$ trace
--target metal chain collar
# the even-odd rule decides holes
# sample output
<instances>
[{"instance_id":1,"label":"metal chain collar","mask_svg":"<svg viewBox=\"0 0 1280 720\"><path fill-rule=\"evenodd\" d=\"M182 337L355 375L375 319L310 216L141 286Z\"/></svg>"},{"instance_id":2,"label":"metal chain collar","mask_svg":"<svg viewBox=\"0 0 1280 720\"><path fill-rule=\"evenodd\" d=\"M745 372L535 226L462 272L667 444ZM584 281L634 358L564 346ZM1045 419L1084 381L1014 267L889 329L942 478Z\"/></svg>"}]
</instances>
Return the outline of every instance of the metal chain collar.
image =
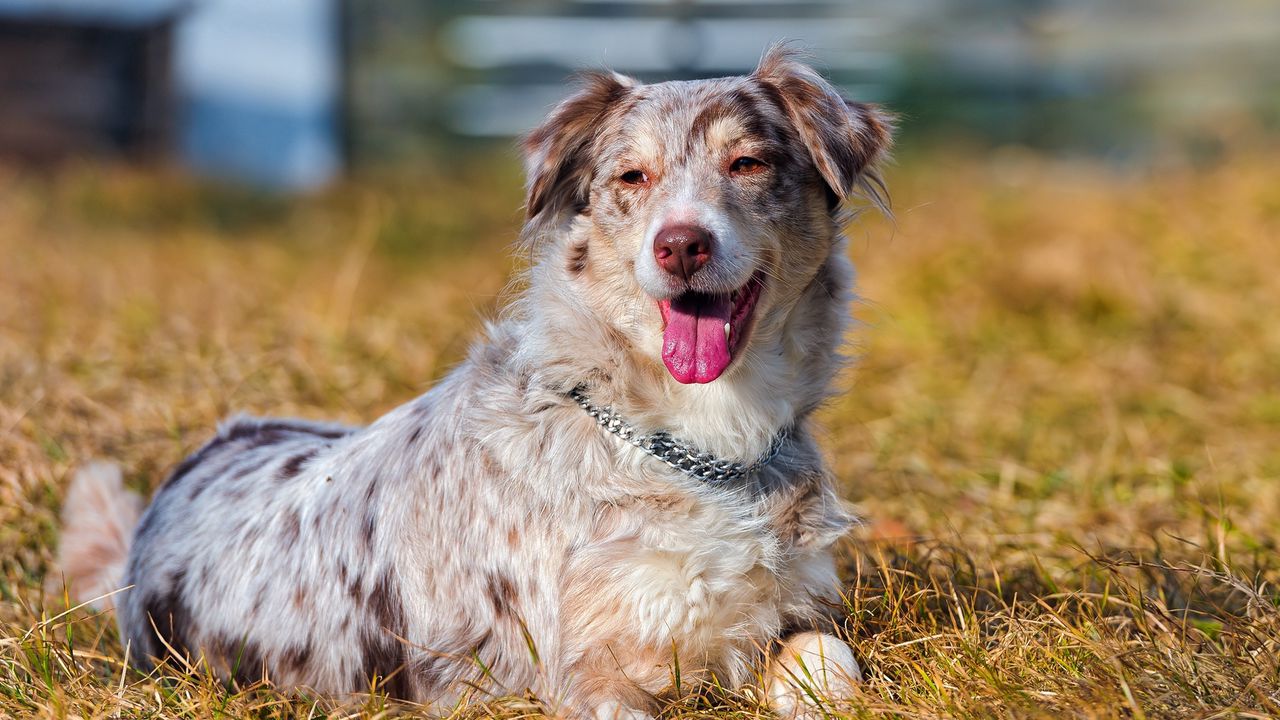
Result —
<instances>
[{"instance_id":1,"label":"metal chain collar","mask_svg":"<svg viewBox=\"0 0 1280 720\"><path fill-rule=\"evenodd\" d=\"M790 432L790 428L786 428L774 437L768 450L760 458L749 464L719 459L675 438L664 432L642 434L618 415L611 406L599 407L592 404L585 394L585 386L580 385L569 392L569 396L593 418L599 426L630 444L661 460L669 466L703 482L719 485L743 479L755 473L777 457Z\"/></svg>"}]
</instances>

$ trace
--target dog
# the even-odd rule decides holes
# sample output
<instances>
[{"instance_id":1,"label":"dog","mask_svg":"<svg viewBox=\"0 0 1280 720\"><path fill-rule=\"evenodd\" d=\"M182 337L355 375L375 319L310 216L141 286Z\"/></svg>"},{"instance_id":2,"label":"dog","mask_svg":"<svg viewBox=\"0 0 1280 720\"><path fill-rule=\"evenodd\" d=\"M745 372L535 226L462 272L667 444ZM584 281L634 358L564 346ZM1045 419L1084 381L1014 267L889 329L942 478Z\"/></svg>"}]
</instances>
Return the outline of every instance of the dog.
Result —
<instances>
[{"instance_id":1,"label":"dog","mask_svg":"<svg viewBox=\"0 0 1280 720\"><path fill-rule=\"evenodd\" d=\"M650 718L667 698L705 682L759 688L758 697L786 716L813 712L819 698L848 696L861 676L852 649L831 632L842 607L832 547L856 520L837 495L813 436L812 413L833 391L852 292L852 266L845 253L843 200L857 193L884 202L877 168L890 144L891 122L876 106L848 101L791 50L774 46L746 77L644 84L617 73L593 73L522 141L527 173L527 217L520 241L533 257L525 290L485 330L462 363L433 389L364 427L237 417L175 469L144 510L113 465L93 464L77 473L65 503L60 567L75 598L114 604L121 634L141 669L160 663L207 667L223 678L336 695L380 689L393 697L444 709L476 692L534 693L562 717Z\"/></svg>"}]
</instances>

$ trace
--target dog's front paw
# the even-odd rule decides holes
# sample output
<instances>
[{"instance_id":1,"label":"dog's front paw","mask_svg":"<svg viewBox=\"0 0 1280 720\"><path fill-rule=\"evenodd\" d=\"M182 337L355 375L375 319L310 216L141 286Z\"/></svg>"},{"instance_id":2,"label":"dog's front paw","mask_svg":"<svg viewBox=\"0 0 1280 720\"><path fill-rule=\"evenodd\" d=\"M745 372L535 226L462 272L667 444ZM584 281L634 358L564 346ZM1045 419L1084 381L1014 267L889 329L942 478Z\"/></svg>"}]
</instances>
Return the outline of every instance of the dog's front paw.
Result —
<instances>
[{"instance_id":1,"label":"dog's front paw","mask_svg":"<svg viewBox=\"0 0 1280 720\"><path fill-rule=\"evenodd\" d=\"M830 701L850 697L862 678L860 668L849 646L834 636L815 632L797 633L786 639L778 653L772 658L766 677L766 691L770 707L783 718L822 718L822 708L829 705Z\"/></svg>"},{"instance_id":2,"label":"dog's front paw","mask_svg":"<svg viewBox=\"0 0 1280 720\"><path fill-rule=\"evenodd\" d=\"M617 701L607 701L596 706L592 714L593 720L653 720L653 716L647 712L626 705Z\"/></svg>"}]
</instances>

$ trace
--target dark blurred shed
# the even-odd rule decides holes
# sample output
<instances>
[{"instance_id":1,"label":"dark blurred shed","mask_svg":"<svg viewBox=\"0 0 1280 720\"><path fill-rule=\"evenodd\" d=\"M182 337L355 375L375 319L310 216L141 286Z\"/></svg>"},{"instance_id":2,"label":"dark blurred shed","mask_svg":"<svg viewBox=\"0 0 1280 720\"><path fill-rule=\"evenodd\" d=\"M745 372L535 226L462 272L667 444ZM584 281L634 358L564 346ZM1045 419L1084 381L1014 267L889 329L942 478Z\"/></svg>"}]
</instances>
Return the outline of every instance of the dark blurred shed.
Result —
<instances>
[{"instance_id":1,"label":"dark blurred shed","mask_svg":"<svg viewBox=\"0 0 1280 720\"><path fill-rule=\"evenodd\" d=\"M32 161L45 161L85 155L115 155L135 159L155 158L168 152L173 131L172 47L175 20L181 15L186 3L157 0L105 2L62 0L0 0L0 154Z\"/></svg>"}]
</instances>

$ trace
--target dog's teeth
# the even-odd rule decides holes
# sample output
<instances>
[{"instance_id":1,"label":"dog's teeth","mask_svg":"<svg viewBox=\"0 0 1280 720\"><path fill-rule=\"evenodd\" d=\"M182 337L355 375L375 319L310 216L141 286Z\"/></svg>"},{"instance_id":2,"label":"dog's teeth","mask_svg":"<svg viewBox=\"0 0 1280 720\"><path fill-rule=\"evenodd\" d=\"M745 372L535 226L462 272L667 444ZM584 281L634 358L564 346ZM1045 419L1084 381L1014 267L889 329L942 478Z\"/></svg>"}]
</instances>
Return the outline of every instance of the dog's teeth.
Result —
<instances>
[{"instance_id":1,"label":"dog's teeth","mask_svg":"<svg viewBox=\"0 0 1280 720\"><path fill-rule=\"evenodd\" d=\"M731 327L729 323L724 324L724 331L726 342L728 342L730 338L731 331Z\"/></svg>"}]
</instances>

